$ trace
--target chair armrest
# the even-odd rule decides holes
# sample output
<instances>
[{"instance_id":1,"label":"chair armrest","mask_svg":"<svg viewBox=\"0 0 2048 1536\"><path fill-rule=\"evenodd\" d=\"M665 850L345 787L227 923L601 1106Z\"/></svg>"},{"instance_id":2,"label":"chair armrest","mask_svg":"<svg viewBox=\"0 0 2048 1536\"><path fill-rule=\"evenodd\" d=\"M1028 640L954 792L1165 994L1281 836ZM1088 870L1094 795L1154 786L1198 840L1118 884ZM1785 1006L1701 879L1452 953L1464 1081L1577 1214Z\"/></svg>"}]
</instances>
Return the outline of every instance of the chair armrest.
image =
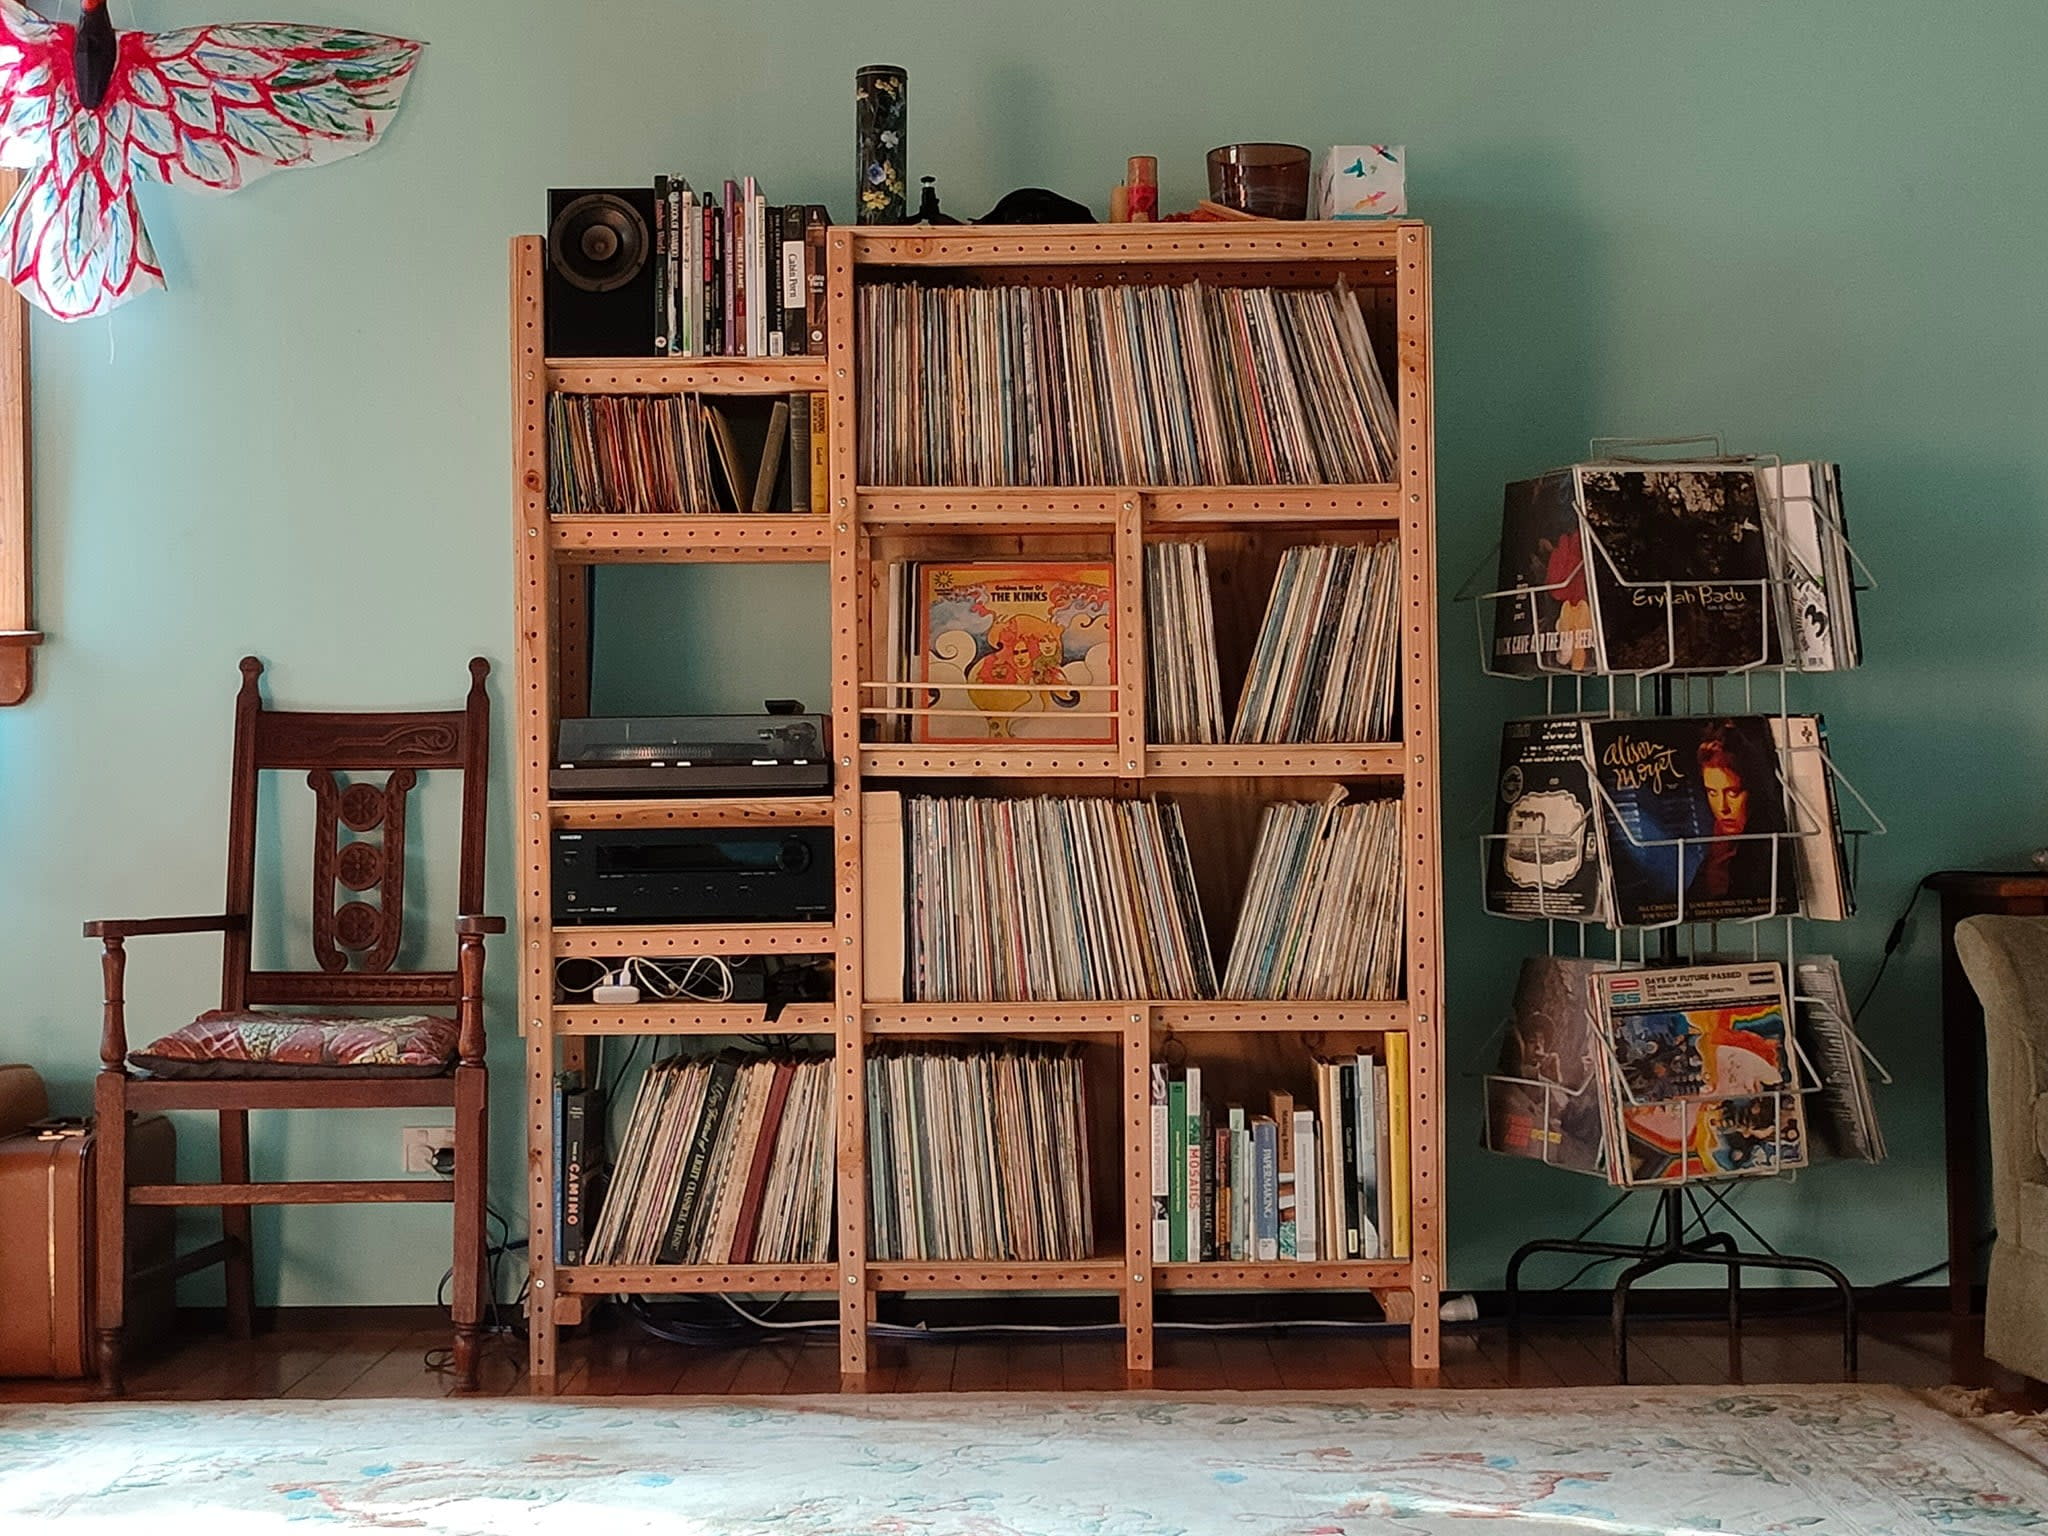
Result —
<instances>
[{"instance_id":1,"label":"chair armrest","mask_svg":"<svg viewBox=\"0 0 2048 1536\"><path fill-rule=\"evenodd\" d=\"M502 917L473 914L465 914L458 917L457 932L461 936L499 934L506 932L507 921Z\"/></svg>"},{"instance_id":2,"label":"chair armrest","mask_svg":"<svg viewBox=\"0 0 2048 1536\"><path fill-rule=\"evenodd\" d=\"M120 939L141 936L239 931L246 927L246 918L225 914L141 919L114 919L89 921L84 926L84 936L89 938Z\"/></svg>"}]
</instances>

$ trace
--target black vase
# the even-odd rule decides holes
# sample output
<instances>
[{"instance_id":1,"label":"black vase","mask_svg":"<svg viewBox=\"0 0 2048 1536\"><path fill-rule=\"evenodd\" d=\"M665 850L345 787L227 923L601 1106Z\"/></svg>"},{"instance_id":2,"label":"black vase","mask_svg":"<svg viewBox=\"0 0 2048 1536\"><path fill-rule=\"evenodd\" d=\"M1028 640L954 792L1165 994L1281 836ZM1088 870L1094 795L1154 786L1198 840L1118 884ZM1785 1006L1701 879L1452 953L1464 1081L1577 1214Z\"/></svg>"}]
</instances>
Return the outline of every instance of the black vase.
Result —
<instances>
[{"instance_id":1,"label":"black vase","mask_svg":"<svg viewBox=\"0 0 2048 1536\"><path fill-rule=\"evenodd\" d=\"M907 74L900 66L872 65L861 68L856 75L856 222L860 224L896 224L904 222L906 207L905 165L906 161Z\"/></svg>"}]
</instances>

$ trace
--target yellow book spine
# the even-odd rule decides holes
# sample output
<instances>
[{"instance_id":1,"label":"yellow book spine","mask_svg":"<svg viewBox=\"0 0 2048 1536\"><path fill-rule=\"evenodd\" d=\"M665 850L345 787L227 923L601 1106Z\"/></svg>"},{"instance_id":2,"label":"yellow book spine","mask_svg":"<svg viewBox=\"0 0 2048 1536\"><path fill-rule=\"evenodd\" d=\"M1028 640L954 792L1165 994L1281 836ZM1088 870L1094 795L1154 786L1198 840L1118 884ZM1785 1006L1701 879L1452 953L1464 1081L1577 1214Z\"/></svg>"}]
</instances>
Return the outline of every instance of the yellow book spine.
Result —
<instances>
[{"instance_id":1,"label":"yellow book spine","mask_svg":"<svg viewBox=\"0 0 2048 1536\"><path fill-rule=\"evenodd\" d=\"M810 512L823 515L828 509L828 443L829 397L821 392L811 398L811 441Z\"/></svg>"},{"instance_id":2,"label":"yellow book spine","mask_svg":"<svg viewBox=\"0 0 2048 1536\"><path fill-rule=\"evenodd\" d=\"M1385 1040L1389 1080L1390 1197L1392 1234L1391 1255L1404 1260L1412 1257L1412 1238L1410 1157L1411 1151L1409 1073L1409 1039L1405 1032L1388 1033Z\"/></svg>"}]
</instances>

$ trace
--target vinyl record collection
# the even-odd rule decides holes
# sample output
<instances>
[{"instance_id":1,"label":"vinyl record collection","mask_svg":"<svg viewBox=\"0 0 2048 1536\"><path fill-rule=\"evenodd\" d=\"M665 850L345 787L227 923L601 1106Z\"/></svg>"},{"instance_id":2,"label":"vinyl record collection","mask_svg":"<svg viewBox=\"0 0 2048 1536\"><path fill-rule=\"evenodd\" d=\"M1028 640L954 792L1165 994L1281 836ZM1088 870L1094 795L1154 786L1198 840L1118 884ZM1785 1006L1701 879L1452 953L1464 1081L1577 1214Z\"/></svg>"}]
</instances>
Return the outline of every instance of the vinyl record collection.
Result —
<instances>
[{"instance_id":1,"label":"vinyl record collection","mask_svg":"<svg viewBox=\"0 0 2048 1536\"><path fill-rule=\"evenodd\" d=\"M1395 621L1399 568L1398 546L1384 541L1376 544L1303 546L1288 550L1282 558L1230 737L1237 743L1332 743L1385 741L1395 736L1399 633Z\"/></svg>"},{"instance_id":2,"label":"vinyl record collection","mask_svg":"<svg viewBox=\"0 0 2048 1536\"><path fill-rule=\"evenodd\" d=\"M1132 998L1193 999L1214 995L1215 982L1179 808L1168 799L908 797L903 803L910 999L924 1001L1059 1001Z\"/></svg>"},{"instance_id":3,"label":"vinyl record collection","mask_svg":"<svg viewBox=\"0 0 2048 1536\"><path fill-rule=\"evenodd\" d=\"M998 1049L888 1048L871 1052L866 1063L871 1258L879 1261L976 1259L1048 1262L1086 1260L1094 1253L1084 1058L1077 1047L1017 1045Z\"/></svg>"},{"instance_id":4,"label":"vinyl record collection","mask_svg":"<svg viewBox=\"0 0 2048 1536\"><path fill-rule=\"evenodd\" d=\"M828 1260L832 1252L834 1139L831 1096L832 1062L828 1055L793 1053L766 1055L728 1051L709 1058L672 1057L655 1063L645 1073L630 1112L612 1177L588 1242L587 1263L636 1265L673 1264L813 1263Z\"/></svg>"},{"instance_id":5,"label":"vinyl record collection","mask_svg":"<svg viewBox=\"0 0 2048 1536\"><path fill-rule=\"evenodd\" d=\"M705 397L697 395L552 395L548 396L550 514L671 514L786 511L823 513L826 481L826 396L797 392L786 397Z\"/></svg>"},{"instance_id":6,"label":"vinyl record collection","mask_svg":"<svg viewBox=\"0 0 2048 1536\"><path fill-rule=\"evenodd\" d=\"M1218 287L1197 283L1175 286L959 287L875 283L859 288L860 462L864 484L991 486L1277 484L1384 484L1395 479L1399 427L1357 299L1349 290Z\"/></svg>"},{"instance_id":7,"label":"vinyl record collection","mask_svg":"<svg viewBox=\"0 0 2048 1536\"><path fill-rule=\"evenodd\" d=\"M1157 1263L1327 1261L1405 1258L1411 1253L1408 1192L1411 1132L1407 1084L1407 1035L1389 1032L1378 1049L1314 1059L1315 1109L1275 1089L1264 1108L1205 1103L1202 1066L1153 1063L1150 1070L1152 1257Z\"/></svg>"},{"instance_id":8,"label":"vinyl record collection","mask_svg":"<svg viewBox=\"0 0 2048 1536\"><path fill-rule=\"evenodd\" d=\"M1228 724L1223 710L1206 546L1199 543L1162 541L1146 544L1144 568L1148 674L1148 731L1151 741L1166 744L1210 744L1222 741Z\"/></svg>"},{"instance_id":9,"label":"vinyl record collection","mask_svg":"<svg viewBox=\"0 0 2048 1536\"><path fill-rule=\"evenodd\" d=\"M1345 805L1333 801L1281 802L1266 807L1223 985L1223 995L1233 998L1325 1000L1394 998L1400 995L1403 975L1403 919L1400 865L1403 803L1386 798Z\"/></svg>"},{"instance_id":10,"label":"vinyl record collection","mask_svg":"<svg viewBox=\"0 0 2048 1536\"><path fill-rule=\"evenodd\" d=\"M714 507L703 405L695 395L550 395L548 399L549 477L548 507L551 514L688 513Z\"/></svg>"}]
</instances>

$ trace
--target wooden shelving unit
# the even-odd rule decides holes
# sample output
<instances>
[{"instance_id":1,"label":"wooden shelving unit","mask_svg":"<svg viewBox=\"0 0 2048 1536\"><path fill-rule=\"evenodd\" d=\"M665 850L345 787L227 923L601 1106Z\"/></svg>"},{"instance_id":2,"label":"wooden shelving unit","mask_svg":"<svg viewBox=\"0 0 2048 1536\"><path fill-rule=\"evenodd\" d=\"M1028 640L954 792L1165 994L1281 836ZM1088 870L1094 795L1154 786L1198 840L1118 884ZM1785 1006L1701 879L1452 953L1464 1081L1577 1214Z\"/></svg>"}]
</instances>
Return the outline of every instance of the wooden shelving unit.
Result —
<instances>
[{"instance_id":1,"label":"wooden shelving unit","mask_svg":"<svg viewBox=\"0 0 2048 1536\"><path fill-rule=\"evenodd\" d=\"M875 1296L922 1291L1087 1291L1117 1296L1134 1381L1152 1369L1154 1292L1371 1289L1409 1327L1412 1366L1436 1370L1442 1261L1440 900L1429 244L1420 223L1156 225L930 230L838 228L828 234L829 355L821 359L551 360L541 355L542 243L526 237L512 243L515 524L517 556L521 1018L528 1063L531 1377L536 1392L555 1387L557 1330L580 1320L590 1296L724 1291L835 1297L842 1372L864 1373ZM1344 781L1401 797L1405 808L1406 986L1393 1002L896 1003L869 1001L862 974L860 791L961 781L1131 794L1156 782L1244 840L1264 800ZM856 473L854 293L865 276L919 272L1025 282L1204 281L1326 285L1340 278L1364 294L1401 418L1399 480L1390 485L1016 488L861 486ZM737 1034L763 1030L759 1007L557 1005L551 967L560 955L831 954L835 1002L787 1010L772 1029L830 1038L839 1092L836 1261L822 1266L561 1267L554 1262L552 1081L600 1036ZM586 711L587 611L581 566L628 562L813 562L829 567L834 783L829 797L687 801L552 801L546 786L556 720ZM1150 1256L1148 1066L1174 1041L1247 1069L1394 1030L1410 1038L1412 1258L1381 1262L1159 1265ZM1097 1147L1097 1166L1116 1170L1118 1222L1098 1227L1098 1255L1075 1264L868 1262L864 1074L869 1040L1031 1037L1087 1039L1107 1063L1118 1145ZM1402 728L1399 742L1336 746L1165 746L1145 740L1140 576L1145 539L1197 537L1247 552L1247 566L1291 540L1357 536L1397 540L1401 558ZM1092 747L861 744L856 722L879 702L864 685L879 564L931 540L1014 538L1040 553L1083 546L1112 560L1120 587L1116 741ZM544 402L549 392L778 392L826 393L830 469L826 515L548 517ZM557 827L748 824L834 826L837 908L830 924L554 929L550 921L549 834Z\"/></svg>"}]
</instances>

